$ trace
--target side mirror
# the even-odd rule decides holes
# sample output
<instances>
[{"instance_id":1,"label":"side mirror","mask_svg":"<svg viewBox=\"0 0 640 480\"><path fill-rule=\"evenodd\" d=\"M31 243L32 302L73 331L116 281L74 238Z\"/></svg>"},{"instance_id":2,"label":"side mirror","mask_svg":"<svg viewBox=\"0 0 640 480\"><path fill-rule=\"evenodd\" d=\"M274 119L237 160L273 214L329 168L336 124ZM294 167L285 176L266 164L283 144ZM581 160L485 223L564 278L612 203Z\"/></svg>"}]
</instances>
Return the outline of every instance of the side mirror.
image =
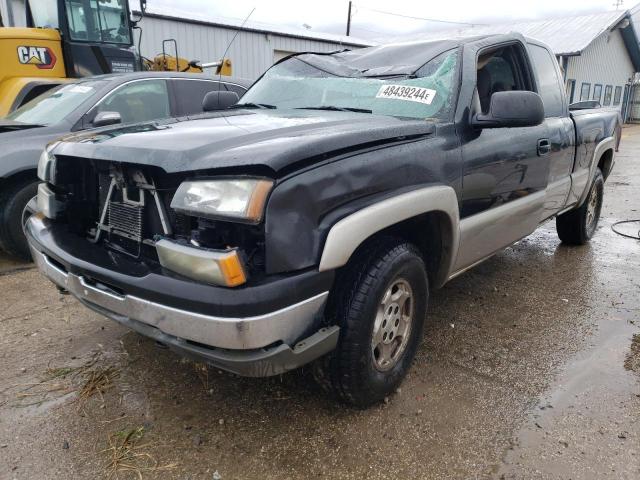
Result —
<instances>
[{"instance_id":1,"label":"side mirror","mask_svg":"<svg viewBox=\"0 0 640 480\"><path fill-rule=\"evenodd\" d=\"M540 125L544 120L544 106L541 98L537 93L528 91L507 91L493 93L490 100L490 106L488 114L476 114L472 120L472 125L478 129L489 128L523 127Z\"/></svg>"},{"instance_id":2,"label":"side mirror","mask_svg":"<svg viewBox=\"0 0 640 480\"><path fill-rule=\"evenodd\" d=\"M101 127L118 124L122 123L122 118L119 112L102 111L98 113L94 119L92 124L94 128Z\"/></svg>"},{"instance_id":3,"label":"side mirror","mask_svg":"<svg viewBox=\"0 0 640 480\"><path fill-rule=\"evenodd\" d=\"M221 110L227 109L239 101L239 97L235 92L225 91L213 91L206 94L203 101L203 111L206 112Z\"/></svg>"}]
</instances>

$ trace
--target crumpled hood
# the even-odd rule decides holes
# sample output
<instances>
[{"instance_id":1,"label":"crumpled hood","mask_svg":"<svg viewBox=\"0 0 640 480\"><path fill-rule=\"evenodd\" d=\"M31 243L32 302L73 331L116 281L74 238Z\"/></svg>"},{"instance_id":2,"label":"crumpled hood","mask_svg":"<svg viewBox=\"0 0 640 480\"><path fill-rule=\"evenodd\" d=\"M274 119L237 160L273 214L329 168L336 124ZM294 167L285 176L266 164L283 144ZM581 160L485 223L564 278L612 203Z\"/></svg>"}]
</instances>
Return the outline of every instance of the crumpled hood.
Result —
<instances>
[{"instance_id":1,"label":"crumpled hood","mask_svg":"<svg viewBox=\"0 0 640 480\"><path fill-rule=\"evenodd\" d=\"M336 154L382 144L413 136L419 137L433 134L434 125L424 120L403 120L391 117L345 112L330 112L305 110L283 111L271 110L257 111L239 110L202 118L136 125L84 133L67 137L54 149L53 154L120 162L157 166L169 173L235 167L266 166L276 173L300 161L320 160Z\"/></svg>"}]
</instances>

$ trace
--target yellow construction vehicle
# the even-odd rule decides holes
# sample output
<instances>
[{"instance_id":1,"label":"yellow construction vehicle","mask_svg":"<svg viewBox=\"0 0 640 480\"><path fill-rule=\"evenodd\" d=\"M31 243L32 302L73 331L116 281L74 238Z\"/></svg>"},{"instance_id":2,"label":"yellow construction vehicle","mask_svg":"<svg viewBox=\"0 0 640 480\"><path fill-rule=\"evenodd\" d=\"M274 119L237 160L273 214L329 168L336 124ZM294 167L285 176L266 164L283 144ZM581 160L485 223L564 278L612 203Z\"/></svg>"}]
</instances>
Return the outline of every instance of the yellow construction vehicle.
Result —
<instances>
[{"instance_id":1,"label":"yellow construction vehicle","mask_svg":"<svg viewBox=\"0 0 640 480\"><path fill-rule=\"evenodd\" d=\"M5 115L46 90L62 83L67 79L107 73L136 71L141 69L141 63L134 47L128 0L4 0L4 8L0 22L0 117Z\"/></svg>"},{"instance_id":2,"label":"yellow construction vehicle","mask_svg":"<svg viewBox=\"0 0 640 480\"><path fill-rule=\"evenodd\" d=\"M65 68L60 47L60 37L57 31L20 28L0 28L0 117L4 115L48 89L60 83L66 76Z\"/></svg>"},{"instance_id":3,"label":"yellow construction vehicle","mask_svg":"<svg viewBox=\"0 0 640 480\"><path fill-rule=\"evenodd\" d=\"M176 40L170 39L163 42L163 53L152 60L142 59L134 47L133 30L137 22L132 22L128 0L0 0L0 118L49 89L70 79L108 73L120 73L141 70L202 72L206 68L216 68L216 73L231 76L231 63L229 59L207 64L186 60L178 56ZM164 46L172 41L175 45L175 56L166 54ZM146 0L140 0L141 14L146 10Z\"/></svg>"},{"instance_id":4,"label":"yellow construction vehicle","mask_svg":"<svg viewBox=\"0 0 640 480\"><path fill-rule=\"evenodd\" d=\"M190 61L179 56L178 49L178 42L174 39L164 39L162 45L163 51L152 59L143 58L145 69L152 71L170 71L196 73L203 73L204 69L215 68L215 75L232 76L232 67L230 59L225 58L218 62L202 63L196 60ZM166 48L173 44L175 55L169 55Z\"/></svg>"}]
</instances>

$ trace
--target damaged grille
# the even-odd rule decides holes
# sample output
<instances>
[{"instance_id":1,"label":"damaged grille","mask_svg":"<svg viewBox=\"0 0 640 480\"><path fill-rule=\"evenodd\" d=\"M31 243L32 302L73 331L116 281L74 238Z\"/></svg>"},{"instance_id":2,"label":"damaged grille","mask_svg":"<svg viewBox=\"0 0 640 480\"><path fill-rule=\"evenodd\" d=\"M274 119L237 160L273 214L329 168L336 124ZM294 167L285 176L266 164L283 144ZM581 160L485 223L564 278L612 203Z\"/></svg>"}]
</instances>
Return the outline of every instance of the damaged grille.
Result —
<instances>
[{"instance_id":1,"label":"damaged grille","mask_svg":"<svg viewBox=\"0 0 640 480\"><path fill-rule=\"evenodd\" d=\"M115 254L124 254L148 265L157 265L159 261L155 245L159 237L168 238L184 245L193 245L208 249L226 249L230 247L238 247L246 259L246 267L251 277L262 276L265 272L265 239L264 225L247 225L243 223L202 218L184 214L171 209L171 203L180 184L196 174L192 172L170 174L155 166L131 164L64 156L57 156L56 187L64 199L66 207L59 223L66 223L70 232L83 238L100 248L109 250ZM202 177L210 177L212 172L201 172Z\"/></svg>"},{"instance_id":2,"label":"damaged grille","mask_svg":"<svg viewBox=\"0 0 640 480\"><path fill-rule=\"evenodd\" d=\"M153 247L155 235L170 235L172 231L170 221L166 213L166 207L163 196L158 192L153 178L136 169L126 169L111 165L108 173L102 172L99 177L100 216L95 229L94 243L104 239L107 245L119 251L138 257L143 253L144 246Z\"/></svg>"},{"instance_id":3,"label":"damaged grille","mask_svg":"<svg viewBox=\"0 0 640 480\"><path fill-rule=\"evenodd\" d=\"M108 206L108 227L111 233L122 236L136 242L141 242L143 239L142 233L143 225L143 206L139 205L131 205L121 202L117 202L111 201Z\"/></svg>"}]
</instances>

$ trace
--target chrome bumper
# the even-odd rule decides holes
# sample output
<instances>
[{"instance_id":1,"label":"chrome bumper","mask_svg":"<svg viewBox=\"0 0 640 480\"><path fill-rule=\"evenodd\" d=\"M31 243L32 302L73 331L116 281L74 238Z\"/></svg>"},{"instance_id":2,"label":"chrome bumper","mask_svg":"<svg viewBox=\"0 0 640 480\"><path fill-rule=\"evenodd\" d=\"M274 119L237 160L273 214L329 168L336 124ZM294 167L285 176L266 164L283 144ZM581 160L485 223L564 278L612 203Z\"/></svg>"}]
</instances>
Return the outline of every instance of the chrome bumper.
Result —
<instances>
[{"instance_id":1,"label":"chrome bumper","mask_svg":"<svg viewBox=\"0 0 640 480\"><path fill-rule=\"evenodd\" d=\"M321 315L329 292L322 293L304 301L264 315L244 318L232 318L209 316L170 307L129 295L122 295L101 284L90 282L85 278L63 270L50 261L46 255L31 247L33 258L40 272L61 288L66 290L87 306L121 323L132 320L154 327L168 335L217 348L236 350L247 350L263 348L279 341L291 346L306 333L319 315Z\"/></svg>"}]
</instances>

